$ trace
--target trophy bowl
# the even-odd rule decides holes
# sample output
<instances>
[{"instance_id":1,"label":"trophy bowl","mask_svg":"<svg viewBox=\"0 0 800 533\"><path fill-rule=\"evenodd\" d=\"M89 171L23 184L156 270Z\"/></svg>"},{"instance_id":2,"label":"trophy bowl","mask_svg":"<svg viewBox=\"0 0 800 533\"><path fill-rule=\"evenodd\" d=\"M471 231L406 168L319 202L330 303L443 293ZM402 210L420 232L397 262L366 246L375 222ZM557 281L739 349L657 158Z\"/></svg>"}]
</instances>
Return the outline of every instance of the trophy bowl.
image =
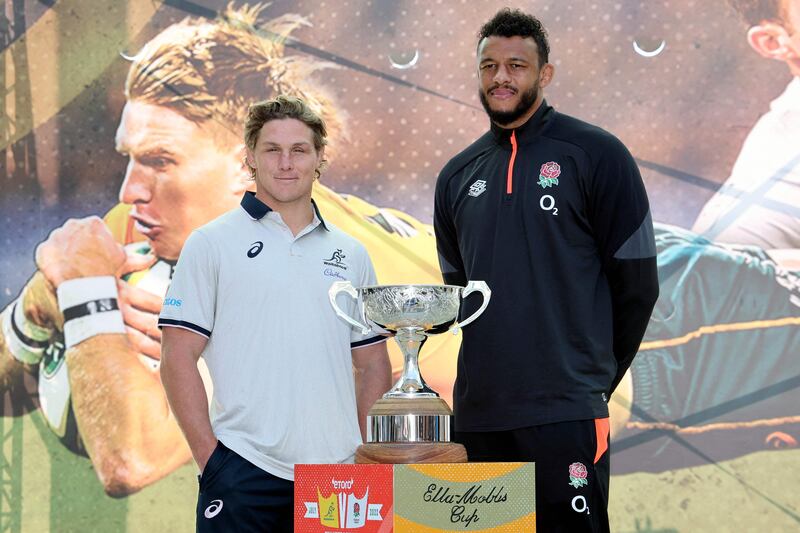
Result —
<instances>
[{"instance_id":1,"label":"trophy bowl","mask_svg":"<svg viewBox=\"0 0 800 533\"><path fill-rule=\"evenodd\" d=\"M369 286L358 289L363 304L365 318L382 329L395 333L402 328L418 328L428 334L444 333L457 319L463 287L448 285L390 285L388 286Z\"/></svg>"},{"instance_id":2,"label":"trophy bowl","mask_svg":"<svg viewBox=\"0 0 800 533\"><path fill-rule=\"evenodd\" d=\"M403 355L403 369L399 379L372 407L367 418L367 443L359 448L356 455L356 463L466 462L466 453L462 445L450 443L450 422L452 411L444 400L424 382L419 369L419 351L429 335L444 333L449 330L454 334L479 317L488 305L491 293L484 281L471 281L464 287L449 285L387 285L356 288L348 281L334 282L329 291L329 299L337 315L366 335L372 330L382 333L393 333ZM457 322L461 300L473 292L480 292L484 298L480 308L462 322ZM361 322L349 316L336 304L336 298L342 292L359 301Z\"/></svg>"}]
</instances>

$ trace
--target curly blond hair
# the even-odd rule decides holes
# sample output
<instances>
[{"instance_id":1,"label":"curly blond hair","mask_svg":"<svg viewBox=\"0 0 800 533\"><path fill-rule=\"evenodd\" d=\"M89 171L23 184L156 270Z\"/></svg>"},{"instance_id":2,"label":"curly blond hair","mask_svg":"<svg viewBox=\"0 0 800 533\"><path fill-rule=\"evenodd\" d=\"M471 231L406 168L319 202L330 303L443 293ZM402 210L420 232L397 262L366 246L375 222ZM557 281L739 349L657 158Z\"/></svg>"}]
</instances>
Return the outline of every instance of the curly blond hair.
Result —
<instances>
[{"instance_id":1,"label":"curly blond hair","mask_svg":"<svg viewBox=\"0 0 800 533\"><path fill-rule=\"evenodd\" d=\"M310 76L321 69L336 68L334 64L299 56L284 57L285 43L291 32L302 26L310 26L308 20L297 14L285 14L259 25L258 21L266 5L259 4L237 8L230 4L217 20L190 17L168 27L146 44L134 57L125 84L126 99L167 107L196 123L216 121L241 139L249 105L281 94L302 98L314 112L324 119L332 141L345 135L343 113L337 110L331 95Z\"/></svg>"}]
</instances>

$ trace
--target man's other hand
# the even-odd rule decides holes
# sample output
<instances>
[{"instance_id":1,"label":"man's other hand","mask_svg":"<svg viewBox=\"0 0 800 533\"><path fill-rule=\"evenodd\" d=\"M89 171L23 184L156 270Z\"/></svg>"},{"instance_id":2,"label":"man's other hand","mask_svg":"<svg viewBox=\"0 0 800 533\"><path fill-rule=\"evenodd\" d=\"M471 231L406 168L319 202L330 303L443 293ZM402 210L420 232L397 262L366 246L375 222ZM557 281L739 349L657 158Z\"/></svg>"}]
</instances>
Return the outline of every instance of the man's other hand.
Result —
<instances>
[{"instance_id":1,"label":"man's other hand","mask_svg":"<svg viewBox=\"0 0 800 533\"><path fill-rule=\"evenodd\" d=\"M161 310L162 298L119 279L117 285L119 293L119 300L129 339L136 351L154 359L160 359L160 350L161 332L157 326L158 316Z\"/></svg>"}]
</instances>

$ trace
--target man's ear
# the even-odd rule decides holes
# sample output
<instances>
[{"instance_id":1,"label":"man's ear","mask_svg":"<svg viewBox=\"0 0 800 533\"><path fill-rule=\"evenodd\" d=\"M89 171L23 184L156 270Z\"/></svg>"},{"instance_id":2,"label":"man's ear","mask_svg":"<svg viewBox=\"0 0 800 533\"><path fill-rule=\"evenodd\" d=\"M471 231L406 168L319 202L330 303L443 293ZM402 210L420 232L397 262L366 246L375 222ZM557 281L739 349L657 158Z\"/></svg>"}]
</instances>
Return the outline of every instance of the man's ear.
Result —
<instances>
[{"instance_id":1,"label":"man's ear","mask_svg":"<svg viewBox=\"0 0 800 533\"><path fill-rule=\"evenodd\" d=\"M785 61L797 58L797 55L791 46L791 37L785 28L779 23L766 21L761 24L754 26L749 29L747 34L748 42L753 49L763 57L781 61Z\"/></svg>"},{"instance_id":2,"label":"man's ear","mask_svg":"<svg viewBox=\"0 0 800 533\"><path fill-rule=\"evenodd\" d=\"M554 76L555 72L555 68L553 64L547 63L541 68L540 75L539 85L542 89L548 86L551 82Z\"/></svg>"}]
</instances>

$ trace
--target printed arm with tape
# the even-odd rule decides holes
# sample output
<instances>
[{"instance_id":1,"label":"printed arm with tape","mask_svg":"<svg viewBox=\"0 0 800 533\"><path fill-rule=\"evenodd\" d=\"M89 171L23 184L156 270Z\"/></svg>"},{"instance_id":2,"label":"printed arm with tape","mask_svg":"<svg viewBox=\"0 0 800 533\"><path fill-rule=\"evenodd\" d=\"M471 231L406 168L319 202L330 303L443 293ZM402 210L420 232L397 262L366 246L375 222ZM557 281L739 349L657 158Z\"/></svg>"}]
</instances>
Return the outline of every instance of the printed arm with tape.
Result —
<instances>
[{"instance_id":1,"label":"printed arm with tape","mask_svg":"<svg viewBox=\"0 0 800 533\"><path fill-rule=\"evenodd\" d=\"M143 365L139 358L143 345L134 346L126 324L136 320L129 317L136 314L127 297L133 292L117 279L121 274L148 267L155 258L147 255L127 255L122 245L115 240L102 220L95 216L79 220L71 220L53 232L36 250L36 263L43 277L55 288L63 325L72 407L84 446L107 493L113 496L128 495L165 476L190 458L189 449L170 410L157 372Z\"/></svg>"}]
</instances>

